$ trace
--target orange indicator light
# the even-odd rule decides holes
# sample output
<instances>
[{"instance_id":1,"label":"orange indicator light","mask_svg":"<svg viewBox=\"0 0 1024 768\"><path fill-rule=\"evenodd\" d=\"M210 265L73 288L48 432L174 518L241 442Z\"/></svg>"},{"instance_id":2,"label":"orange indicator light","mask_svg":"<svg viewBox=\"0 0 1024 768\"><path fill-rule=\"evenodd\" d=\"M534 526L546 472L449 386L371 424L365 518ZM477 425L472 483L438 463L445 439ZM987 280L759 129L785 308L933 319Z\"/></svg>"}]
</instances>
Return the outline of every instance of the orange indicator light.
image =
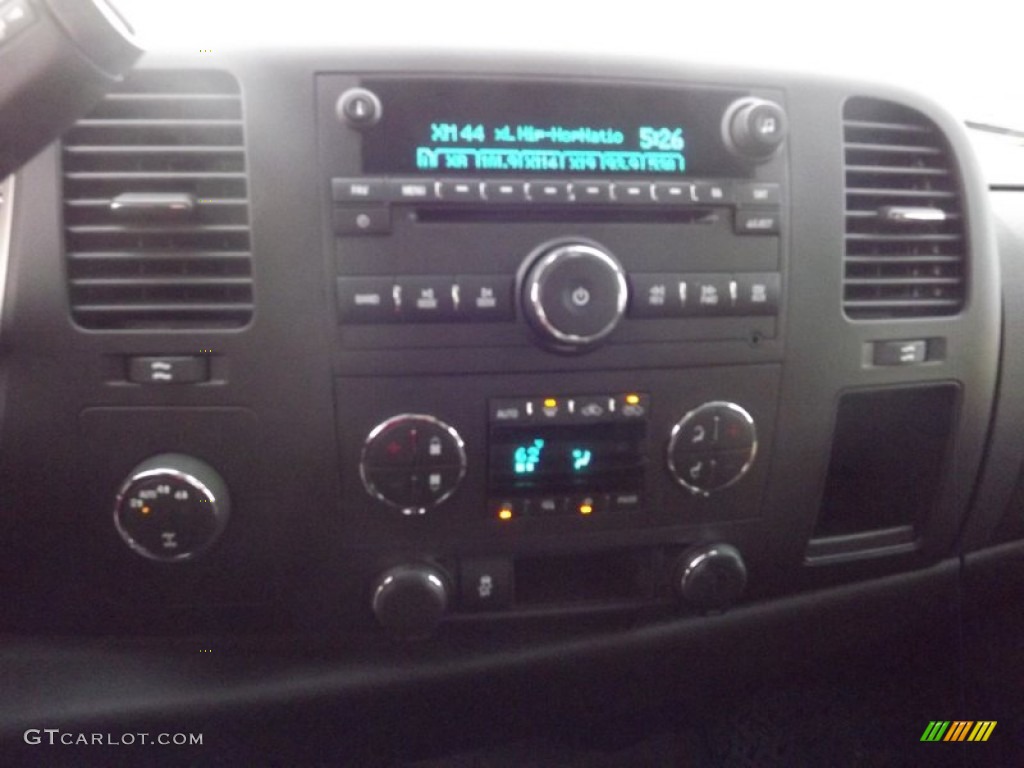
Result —
<instances>
[{"instance_id":1,"label":"orange indicator light","mask_svg":"<svg viewBox=\"0 0 1024 768\"><path fill-rule=\"evenodd\" d=\"M144 505L141 509L141 513L144 515L148 515L151 511L150 507Z\"/></svg>"},{"instance_id":2,"label":"orange indicator light","mask_svg":"<svg viewBox=\"0 0 1024 768\"><path fill-rule=\"evenodd\" d=\"M588 503L582 503L579 507L580 514L586 516L592 514L593 510L593 505Z\"/></svg>"},{"instance_id":3,"label":"orange indicator light","mask_svg":"<svg viewBox=\"0 0 1024 768\"><path fill-rule=\"evenodd\" d=\"M543 403L545 408L553 408L557 406L557 400L553 398L546 398Z\"/></svg>"},{"instance_id":4,"label":"orange indicator light","mask_svg":"<svg viewBox=\"0 0 1024 768\"><path fill-rule=\"evenodd\" d=\"M636 394L628 394L625 398L626 403L630 405L638 405L640 402L640 396Z\"/></svg>"},{"instance_id":5,"label":"orange indicator light","mask_svg":"<svg viewBox=\"0 0 1024 768\"><path fill-rule=\"evenodd\" d=\"M511 520L513 516L513 511L508 507L503 507L498 511L498 516L500 520L505 521Z\"/></svg>"}]
</instances>

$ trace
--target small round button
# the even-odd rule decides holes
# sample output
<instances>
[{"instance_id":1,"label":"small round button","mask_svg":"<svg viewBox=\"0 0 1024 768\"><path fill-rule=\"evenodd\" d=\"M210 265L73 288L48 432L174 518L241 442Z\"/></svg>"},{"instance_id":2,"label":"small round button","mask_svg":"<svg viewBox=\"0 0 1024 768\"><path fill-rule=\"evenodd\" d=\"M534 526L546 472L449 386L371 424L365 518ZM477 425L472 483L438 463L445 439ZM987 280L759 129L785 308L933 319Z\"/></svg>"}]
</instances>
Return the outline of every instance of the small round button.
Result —
<instances>
[{"instance_id":1,"label":"small round button","mask_svg":"<svg viewBox=\"0 0 1024 768\"><path fill-rule=\"evenodd\" d=\"M778 149L787 134L788 124L785 112L779 104L763 99L751 97L735 101L727 109L723 118L722 130L726 143L738 155L755 160L766 160Z\"/></svg>"},{"instance_id":2,"label":"small round button","mask_svg":"<svg viewBox=\"0 0 1024 768\"><path fill-rule=\"evenodd\" d=\"M591 346L611 333L622 319L628 299L628 289L623 268L611 254L595 244L574 242L544 246L527 259L523 288L523 303L525 314L537 332L554 348L564 350L578 350Z\"/></svg>"},{"instance_id":3,"label":"small round button","mask_svg":"<svg viewBox=\"0 0 1024 768\"><path fill-rule=\"evenodd\" d=\"M336 105L336 113L339 119L351 127L359 129L367 128L380 121L382 114L382 106L380 100L373 92L363 88L351 88L343 93L339 98Z\"/></svg>"}]
</instances>

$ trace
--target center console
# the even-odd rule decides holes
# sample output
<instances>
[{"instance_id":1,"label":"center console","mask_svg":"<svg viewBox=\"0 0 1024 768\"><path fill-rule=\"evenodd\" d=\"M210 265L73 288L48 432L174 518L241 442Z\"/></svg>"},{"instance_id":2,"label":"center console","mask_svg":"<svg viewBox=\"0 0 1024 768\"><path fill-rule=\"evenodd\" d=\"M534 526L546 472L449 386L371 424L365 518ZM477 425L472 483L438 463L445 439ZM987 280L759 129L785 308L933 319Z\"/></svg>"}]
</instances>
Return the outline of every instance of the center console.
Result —
<instances>
[{"instance_id":1,"label":"center console","mask_svg":"<svg viewBox=\"0 0 1024 768\"><path fill-rule=\"evenodd\" d=\"M779 386L787 224L786 119L782 93L752 88L665 87L642 83L331 74L317 78L319 140L336 295L338 364L337 411L345 526L358 531L384 594L401 591L454 614L668 601L690 592L681 585L693 548L742 539L743 521L757 517L772 446ZM743 570L742 557L734 547L712 546L704 559L735 575ZM697 602L723 605L737 596L743 580L725 578L718 593ZM391 599L373 601L384 624L405 626ZM622 577L600 584L607 569Z\"/></svg>"}]
</instances>

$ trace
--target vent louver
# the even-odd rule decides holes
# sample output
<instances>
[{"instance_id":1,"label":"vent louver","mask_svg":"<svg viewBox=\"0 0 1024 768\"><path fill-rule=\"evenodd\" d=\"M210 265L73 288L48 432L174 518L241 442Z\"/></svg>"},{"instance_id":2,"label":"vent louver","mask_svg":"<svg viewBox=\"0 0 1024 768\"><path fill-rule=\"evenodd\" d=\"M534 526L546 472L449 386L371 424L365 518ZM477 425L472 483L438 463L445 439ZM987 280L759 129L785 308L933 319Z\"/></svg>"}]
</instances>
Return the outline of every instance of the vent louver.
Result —
<instances>
[{"instance_id":1,"label":"vent louver","mask_svg":"<svg viewBox=\"0 0 1024 768\"><path fill-rule=\"evenodd\" d=\"M849 317L859 319L941 316L959 313L965 300L966 242L959 181L952 154L940 129L921 113L895 103L867 98L852 98L843 107L846 192L844 308Z\"/></svg>"},{"instance_id":2,"label":"vent louver","mask_svg":"<svg viewBox=\"0 0 1024 768\"><path fill-rule=\"evenodd\" d=\"M65 240L72 314L78 325L95 329L235 328L248 324L253 311L248 195L240 86L230 74L217 71L140 71L133 73L89 115L75 124L63 138L63 171Z\"/></svg>"}]
</instances>

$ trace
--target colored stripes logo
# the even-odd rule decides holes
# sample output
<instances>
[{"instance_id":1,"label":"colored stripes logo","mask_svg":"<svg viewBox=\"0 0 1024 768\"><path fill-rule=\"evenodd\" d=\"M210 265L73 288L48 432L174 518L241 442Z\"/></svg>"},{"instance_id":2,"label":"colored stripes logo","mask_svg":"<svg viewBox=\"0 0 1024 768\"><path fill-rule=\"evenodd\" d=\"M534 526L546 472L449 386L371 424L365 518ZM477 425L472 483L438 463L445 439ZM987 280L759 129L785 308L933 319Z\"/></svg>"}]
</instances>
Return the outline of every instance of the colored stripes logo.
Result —
<instances>
[{"instance_id":1,"label":"colored stripes logo","mask_svg":"<svg viewBox=\"0 0 1024 768\"><path fill-rule=\"evenodd\" d=\"M940 741L955 742L972 741L979 742L988 740L998 721L930 721L920 740L933 742Z\"/></svg>"}]
</instances>

